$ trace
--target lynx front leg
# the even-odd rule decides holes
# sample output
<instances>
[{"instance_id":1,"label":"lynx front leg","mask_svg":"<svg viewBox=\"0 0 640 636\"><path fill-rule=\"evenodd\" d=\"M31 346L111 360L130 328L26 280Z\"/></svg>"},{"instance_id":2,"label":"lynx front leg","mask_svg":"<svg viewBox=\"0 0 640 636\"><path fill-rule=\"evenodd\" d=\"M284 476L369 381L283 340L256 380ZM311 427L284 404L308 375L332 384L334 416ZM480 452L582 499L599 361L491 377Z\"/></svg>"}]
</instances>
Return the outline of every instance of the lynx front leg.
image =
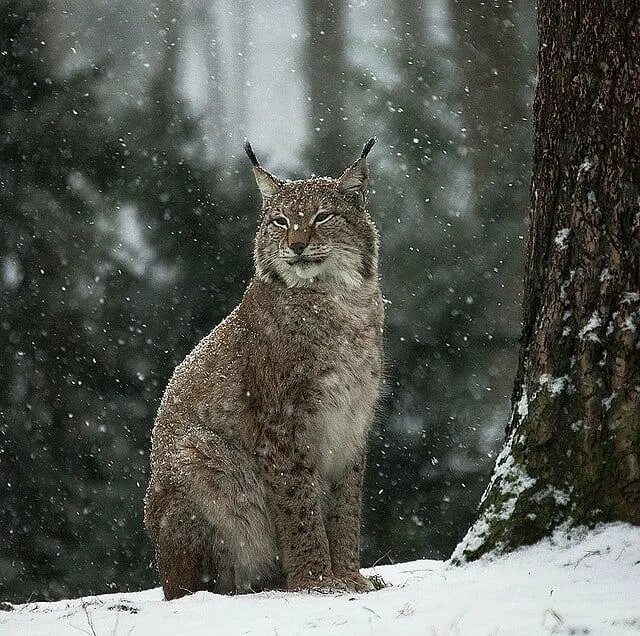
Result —
<instances>
[{"instance_id":1,"label":"lynx front leg","mask_svg":"<svg viewBox=\"0 0 640 636\"><path fill-rule=\"evenodd\" d=\"M291 451L288 445L276 445L264 443L263 452L259 452L261 468L267 488L267 495L277 532L283 569L286 575L286 587L291 590L312 589L316 588L345 589L344 585L333 576L328 543L320 503L320 482L312 467L308 465L304 456Z\"/></svg>"},{"instance_id":2,"label":"lynx front leg","mask_svg":"<svg viewBox=\"0 0 640 636\"><path fill-rule=\"evenodd\" d=\"M365 462L363 453L361 458L347 470L343 478L331 491L326 525L333 573L351 589L358 591L370 591L374 589L373 583L359 573L360 563L360 540L361 502Z\"/></svg>"},{"instance_id":3,"label":"lynx front leg","mask_svg":"<svg viewBox=\"0 0 640 636\"><path fill-rule=\"evenodd\" d=\"M269 498L272 508L279 541L283 568L286 574L286 583L288 589L303 589L326 586L334 583L327 538L319 502L319 486L311 471L298 465L293 465L289 470L269 471L267 479L269 487Z\"/></svg>"}]
</instances>

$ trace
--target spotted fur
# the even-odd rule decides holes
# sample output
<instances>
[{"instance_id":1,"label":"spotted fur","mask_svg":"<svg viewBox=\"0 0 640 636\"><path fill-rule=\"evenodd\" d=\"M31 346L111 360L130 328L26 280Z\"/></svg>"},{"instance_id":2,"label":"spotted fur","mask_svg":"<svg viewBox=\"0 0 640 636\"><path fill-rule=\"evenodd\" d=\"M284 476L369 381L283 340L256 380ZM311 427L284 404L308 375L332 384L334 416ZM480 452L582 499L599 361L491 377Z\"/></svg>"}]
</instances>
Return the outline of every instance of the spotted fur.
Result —
<instances>
[{"instance_id":1,"label":"spotted fur","mask_svg":"<svg viewBox=\"0 0 640 636\"><path fill-rule=\"evenodd\" d=\"M372 586L359 572L360 509L367 436L373 418L381 380L383 309L377 271L378 238L366 209L367 167L364 155L339 179L319 178L283 183L264 170L253 155L255 176L263 196L263 209L255 241L256 274L238 307L199 344L176 369L165 392L154 426L150 480L145 501L145 523L154 543L165 596L168 600L202 588L227 593L278 587L304 589L324 587L362 591Z\"/></svg>"}]
</instances>

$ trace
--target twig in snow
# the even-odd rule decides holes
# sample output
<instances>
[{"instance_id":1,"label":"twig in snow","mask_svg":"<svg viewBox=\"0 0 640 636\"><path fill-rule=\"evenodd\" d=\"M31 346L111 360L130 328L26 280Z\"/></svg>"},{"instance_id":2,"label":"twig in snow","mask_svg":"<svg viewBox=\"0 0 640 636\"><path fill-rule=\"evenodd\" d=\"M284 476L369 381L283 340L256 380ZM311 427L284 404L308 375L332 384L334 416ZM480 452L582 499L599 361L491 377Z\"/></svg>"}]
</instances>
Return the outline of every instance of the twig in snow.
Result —
<instances>
[{"instance_id":1,"label":"twig in snow","mask_svg":"<svg viewBox=\"0 0 640 636\"><path fill-rule=\"evenodd\" d=\"M397 617L402 616L408 616L412 615L415 611L415 608L411 603L407 602L398 612L398 613Z\"/></svg>"},{"instance_id":2,"label":"twig in snow","mask_svg":"<svg viewBox=\"0 0 640 636\"><path fill-rule=\"evenodd\" d=\"M363 606L363 610L364 609L375 615L378 619L381 619L381 617L378 613L371 609L365 606Z\"/></svg>"},{"instance_id":3,"label":"twig in snow","mask_svg":"<svg viewBox=\"0 0 640 636\"><path fill-rule=\"evenodd\" d=\"M618 555L615 560L617 561L621 558L622 554L626 551L627 547L627 545L625 545L620 551Z\"/></svg>"},{"instance_id":4,"label":"twig in snow","mask_svg":"<svg viewBox=\"0 0 640 636\"><path fill-rule=\"evenodd\" d=\"M384 558L388 557L391 551L392 550L389 550L380 557L372 564L371 568L375 568ZM394 564L391 561L390 559L390 564Z\"/></svg>"},{"instance_id":5,"label":"twig in snow","mask_svg":"<svg viewBox=\"0 0 640 636\"><path fill-rule=\"evenodd\" d=\"M545 612L550 615L553 619L555 619L558 625L562 625L564 622L564 620L562 616L558 614L554 609L548 608Z\"/></svg>"},{"instance_id":6,"label":"twig in snow","mask_svg":"<svg viewBox=\"0 0 640 636\"><path fill-rule=\"evenodd\" d=\"M589 550L581 557L578 560L574 565L574 569L577 568L580 563L588 557L596 555L601 554L600 550Z\"/></svg>"},{"instance_id":7,"label":"twig in snow","mask_svg":"<svg viewBox=\"0 0 640 636\"><path fill-rule=\"evenodd\" d=\"M97 636L96 632L94 628L92 620L89 614L87 609L87 605L89 605L83 599L81 605L84 612L90 629L93 636Z\"/></svg>"}]
</instances>

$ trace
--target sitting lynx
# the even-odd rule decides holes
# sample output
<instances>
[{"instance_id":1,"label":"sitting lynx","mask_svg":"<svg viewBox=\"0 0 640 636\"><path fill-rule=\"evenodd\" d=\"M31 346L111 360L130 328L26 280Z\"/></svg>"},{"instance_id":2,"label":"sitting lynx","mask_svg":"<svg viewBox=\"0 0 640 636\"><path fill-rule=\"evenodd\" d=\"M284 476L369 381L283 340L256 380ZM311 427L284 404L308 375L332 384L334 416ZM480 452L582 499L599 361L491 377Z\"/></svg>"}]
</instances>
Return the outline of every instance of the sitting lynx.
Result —
<instances>
[{"instance_id":1,"label":"sitting lynx","mask_svg":"<svg viewBox=\"0 0 640 636\"><path fill-rule=\"evenodd\" d=\"M360 510L367 435L373 419L381 379L383 307L378 281L378 237L366 209L368 168L366 158L374 139L367 143L360 158L338 179L318 178L291 182L278 180L260 166L249 144L245 144L263 200L263 210L255 242L255 274L239 306L198 345L176 369L166 390L154 425L150 480L145 501L145 523L155 547L165 597L170 600L201 589L227 593L271 588L367 591L374 587L359 571Z\"/></svg>"}]
</instances>

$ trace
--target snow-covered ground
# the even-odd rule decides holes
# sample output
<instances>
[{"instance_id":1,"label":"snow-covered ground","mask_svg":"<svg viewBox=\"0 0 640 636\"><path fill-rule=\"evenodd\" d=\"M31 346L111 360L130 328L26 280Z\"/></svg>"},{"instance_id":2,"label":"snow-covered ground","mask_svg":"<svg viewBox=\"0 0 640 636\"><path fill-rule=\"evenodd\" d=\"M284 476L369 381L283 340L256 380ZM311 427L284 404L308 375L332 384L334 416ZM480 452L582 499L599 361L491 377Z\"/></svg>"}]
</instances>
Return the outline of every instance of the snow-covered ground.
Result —
<instances>
[{"instance_id":1,"label":"snow-covered ground","mask_svg":"<svg viewBox=\"0 0 640 636\"><path fill-rule=\"evenodd\" d=\"M315 595L276 592L230 597L201 593L172 602L163 602L160 589L128 594L114 594L50 603L31 603L0 612L0 634L26 636L84 634L92 636L226 635L349 634L438 635L451 634L524 636L530 634L640 634L640 528L615 523L568 540L557 533L554 539L500 558L454 567L444 562L427 560L375 568L391 587L364 595Z\"/></svg>"}]
</instances>

